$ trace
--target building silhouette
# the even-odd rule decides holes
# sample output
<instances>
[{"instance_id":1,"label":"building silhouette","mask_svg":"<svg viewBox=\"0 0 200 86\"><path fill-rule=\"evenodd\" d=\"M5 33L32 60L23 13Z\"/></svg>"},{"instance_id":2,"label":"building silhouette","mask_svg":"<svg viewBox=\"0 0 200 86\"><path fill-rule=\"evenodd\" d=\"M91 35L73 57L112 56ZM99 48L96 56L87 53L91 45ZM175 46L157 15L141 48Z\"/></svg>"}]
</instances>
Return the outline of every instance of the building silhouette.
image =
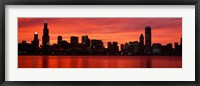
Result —
<instances>
[{"instance_id":1,"label":"building silhouette","mask_svg":"<svg viewBox=\"0 0 200 86\"><path fill-rule=\"evenodd\" d=\"M139 42L138 41L134 41L133 44L133 54L138 54L139 52Z\"/></svg>"},{"instance_id":2,"label":"building silhouette","mask_svg":"<svg viewBox=\"0 0 200 86\"><path fill-rule=\"evenodd\" d=\"M167 50L169 55L171 55L173 52L172 43L168 43L167 46Z\"/></svg>"},{"instance_id":3,"label":"building silhouette","mask_svg":"<svg viewBox=\"0 0 200 86\"><path fill-rule=\"evenodd\" d=\"M128 55L129 51L129 44L127 43L125 43L125 47L124 54L127 55Z\"/></svg>"},{"instance_id":4,"label":"building silhouette","mask_svg":"<svg viewBox=\"0 0 200 86\"><path fill-rule=\"evenodd\" d=\"M83 36L82 37L82 44L87 47L90 47L90 40L87 35Z\"/></svg>"},{"instance_id":5,"label":"building silhouette","mask_svg":"<svg viewBox=\"0 0 200 86\"><path fill-rule=\"evenodd\" d=\"M96 55L103 53L103 50L104 48L102 40L92 39L91 42L91 52L94 54L98 54Z\"/></svg>"},{"instance_id":6,"label":"building silhouette","mask_svg":"<svg viewBox=\"0 0 200 86\"><path fill-rule=\"evenodd\" d=\"M119 50L118 42L113 42L113 50L114 54L118 54Z\"/></svg>"},{"instance_id":7,"label":"building silhouette","mask_svg":"<svg viewBox=\"0 0 200 86\"><path fill-rule=\"evenodd\" d=\"M142 33L140 36L140 45L144 45L144 37Z\"/></svg>"},{"instance_id":8,"label":"building silhouette","mask_svg":"<svg viewBox=\"0 0 200 86\"><path fill-rule=\"evenodd\" d=\"M181 55L182 53L182 46L180 41L180 45L178 45L178 42L175 42L174 45L174 53L173 54L177 55Z\"/></svg>"},{"instance_id":9,"label":"building silhouette","mask_svg":"<svg viewBox=\"0 0 200 86\"><path fill-rule=\"evenodd\" d=\"M133 55L134 53L134 41L133 43L132 41L128 43L128 49L127 52L128 50L128 55Z\"/></svg>"},{"instance_id":10,"label":"building silhouette","mask_svg":"<svg viewBox=\"0 0 200 86\"><path fill-rule=\"evenodd\" d=\"M71 35L70 40L71 45L78 45L78 37L76 36L72 36Z\"/></svg>"},{"instance_id":11,"label":"building silhouette","mask_svg":"<svg viewBox=\"0 0 200 86\"><path fill-rule=\"evenodd\" d=\"M70 46L68 42L66 40L62 40L61 45L62 46L58 46L62 49L60 50L64 49L62 50L68 50Z\"/></svg>"},{"instance_id":12,"label":"building silhouette","mask_svg":"<svg viewBox=\"0 0 200 86\"><path fill-rule=\"evenodd\" d=\"M109 50L112 50L113 48L112 42L108 42L107 45Z\"/></svg>"},{"instance_id":13,"label":"building silhouette","mask_svg":"<svg viewBox=\"0 0 200 86\"><path fill-rule=\"evenodd\" d=\"M146 54L151 54L151 27L150 26L146 26L145 29L145 46L146 46L145 50Z\"/></svg>"},{"instance_id":14,"label":"building silhouette","mask_svg":"<svg viewBox=\"0 0 200 86\"><path fill-rule=\"evenodd\" d=\"M113 46L112 42L108 42L107 45L107 51L109 55L114 54L113 47Z\"/></svg>"},{"instance_id":15,"label":"building silhouette","mask_svg":"<svg viewBox=\"0 0 200 86\"><path fill-rule=\"evenodd\" d=\"M58 36L57 41L58 46L61 46L62 44L62 36Z\"/></svg>"},{"instance_id":16,"label":"building silhouette","mask_svg":"<svg viewBox=\"0 0 200 86\"><path fill-rule=\"evenodd\" d=\"M39 48L39 44L38 33L36 31L34 34L34 38L32 42L31 40L31 43L35 48Z\"/></svg>"},{"instance_id":17,"label":"building silhouette","mask_svg":"<svg viewBox=\"0 0 200 86\"><path fill-rule=\"evenodd\" d=\"M28 51L29 50L31 49L28 49L29 45L24 39L22 42L18 44L18 54L26 54Z\"/></svg>"},{"instance_id":18,"label":"building silhouette","mask_svg":"<svg viewBox=\"0 0 200 86\"><path fill-rule=\"evenodd\" d=\"M175 42L174 45L175 49L177 49L179 47L178 42Z\"/></svg>"},{"instance_id":19,"label":"building silhouette","mask_svg":"<svg viewBox=\"0 0 200 86\"><path fill-rule=\"evenodd\" d=\"M144 54L144 48L145 50L144 41L144 37L142 33L140 36L139 49L138 54L140 54L140 55Z\"/></svg>"},{"instance_id":20,"label":"building silhouette","mask_svg":"<svg viewBox=\"0 0 200 86\"><path fill-rule=\"evenodd\" d=\"M121 50L121 54L124 55L125 53L125 44L121 44L120 46Z\"/></svg>"},{"instance_id":21,"label":"building silhouette","mask_svg":"<svg viewBox=\"0 0 200 86\"><path fill-rule=\"evenodd\" d=\"M42 38L42 42L43 46L46 46L50 44L49 42L50 38L49 35L49 31L47 21L45 21L44 24L43 34Z\"/></svg>"}]
</instances>

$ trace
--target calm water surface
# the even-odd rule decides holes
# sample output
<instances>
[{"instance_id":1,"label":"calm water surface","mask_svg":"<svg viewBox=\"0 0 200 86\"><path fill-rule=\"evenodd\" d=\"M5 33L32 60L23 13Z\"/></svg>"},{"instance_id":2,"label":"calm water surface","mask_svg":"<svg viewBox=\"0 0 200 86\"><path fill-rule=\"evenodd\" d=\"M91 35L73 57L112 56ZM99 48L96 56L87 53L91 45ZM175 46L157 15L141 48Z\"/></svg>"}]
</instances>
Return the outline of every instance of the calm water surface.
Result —
<instances>
[{"instance_id":1,"label":"calm water surface","mask_svg":"<svg viewBox=\"0 0 200 86\"><path fill-rule=\"evenodd\" d=\"M182 56L18 56L18 68L182 68Z\"/></svg>"}]
</instances>

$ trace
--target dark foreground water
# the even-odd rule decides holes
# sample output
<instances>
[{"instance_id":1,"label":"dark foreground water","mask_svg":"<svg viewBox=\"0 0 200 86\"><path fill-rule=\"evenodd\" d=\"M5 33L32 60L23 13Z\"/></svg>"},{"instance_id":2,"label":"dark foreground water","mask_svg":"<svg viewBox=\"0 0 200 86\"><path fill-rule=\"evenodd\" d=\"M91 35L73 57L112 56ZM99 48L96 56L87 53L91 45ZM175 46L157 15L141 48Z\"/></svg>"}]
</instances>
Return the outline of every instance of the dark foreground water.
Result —
<instances>
[{"instance_id":1,"label":"dark foreground water","mask_svg":"<svg viewBox=\"0 0 200 86\"><path fill-rule=\"evenodd\" d=\"M18 56L18 68L182 68L182 56Z\"/></svg>"}]
</instances>

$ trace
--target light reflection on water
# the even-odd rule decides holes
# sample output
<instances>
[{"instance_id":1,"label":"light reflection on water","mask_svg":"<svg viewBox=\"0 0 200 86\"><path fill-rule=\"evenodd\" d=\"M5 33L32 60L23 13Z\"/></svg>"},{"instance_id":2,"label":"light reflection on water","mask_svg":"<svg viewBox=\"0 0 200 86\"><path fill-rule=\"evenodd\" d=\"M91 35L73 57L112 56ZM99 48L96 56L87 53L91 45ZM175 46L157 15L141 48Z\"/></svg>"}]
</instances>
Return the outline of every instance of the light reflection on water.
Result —
<instances>
[{"instance_id":1,"label":"light reflection on water","mask_svg":"<svg viewBox=\"0 0 200 86\"><path fill-rule=\"evenodd\" d=\"M18 68L182 68L182 56L18 56Z\"/></svg>"}]
</instances>

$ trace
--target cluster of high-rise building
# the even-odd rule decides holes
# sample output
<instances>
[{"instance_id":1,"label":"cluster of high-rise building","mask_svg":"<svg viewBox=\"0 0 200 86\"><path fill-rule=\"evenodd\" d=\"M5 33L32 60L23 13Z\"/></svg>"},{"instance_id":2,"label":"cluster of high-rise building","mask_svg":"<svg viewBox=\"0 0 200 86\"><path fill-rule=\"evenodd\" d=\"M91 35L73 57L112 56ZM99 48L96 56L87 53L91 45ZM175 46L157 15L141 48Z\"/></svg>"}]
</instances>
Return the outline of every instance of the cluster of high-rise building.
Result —
<instances>
[{"instance_id":1,"label":"cluster of high-rise building","mask_svg":"<svg viewBox=\"0 0 200 86\"><path fill-rule=\"evenodd\" d=\"M58 36L57 39L57 43L50 45L50 38L49 34L48 23L46 22L45 21L44 26L42 40L42 45L39 45L38 33L36 32L34 33L34 37L33 41L30 42L32 43L28 43L25 41L19 42L18 45L18 54L21 55L182 55L182 38L179 45L176 41L176 43L174 43L174 48L172 47L172 43L169 43L165 45L163 45L159 43L154 43L152 44L151 28L150 26L146 26L145 29L145 37L142 33L141 36L140 34L139 41L131 41L127 43L118 45L118 42L109 42L108 41L106 49L105 47L102 40L95 39L91 39L86 35L82 36L82 41L80 44L77 36L71 36L70 38L70 42L68 42L65 40L63 40L62 36Z\"/></svg>"}]
</instances>

